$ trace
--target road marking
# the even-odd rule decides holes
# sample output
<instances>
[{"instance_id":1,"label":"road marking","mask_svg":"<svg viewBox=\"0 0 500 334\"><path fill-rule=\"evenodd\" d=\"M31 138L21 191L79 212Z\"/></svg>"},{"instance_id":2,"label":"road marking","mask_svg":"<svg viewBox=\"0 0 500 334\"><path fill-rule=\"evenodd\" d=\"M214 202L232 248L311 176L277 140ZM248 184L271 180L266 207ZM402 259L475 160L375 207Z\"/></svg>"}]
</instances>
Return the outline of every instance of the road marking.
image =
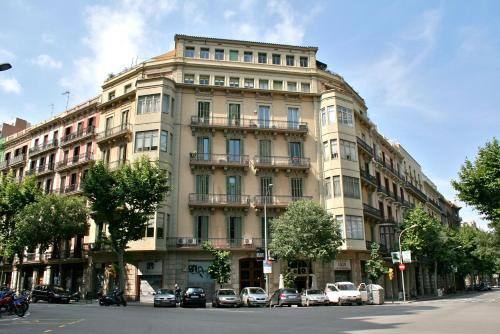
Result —
<instances>
[{"instance_id":1,"label":"road marking","mask_svg":"<svg viewBox=\"0 0 500 334\"><path fill-rule=\"evenodd\" d=\"M49 329L47 330L45 330L44 333L48 333L53 331Z\"/></svg>"},{"instance_id":2,"label":"road marking","mask_svg":"<svg viewBox=\"0 0 500 334\"><path fill-rule=\"evenodd\" d=\"M63 325L59 325L59 328L63 328L67 325L61 324Z\"/></svg>"}]
</instances>

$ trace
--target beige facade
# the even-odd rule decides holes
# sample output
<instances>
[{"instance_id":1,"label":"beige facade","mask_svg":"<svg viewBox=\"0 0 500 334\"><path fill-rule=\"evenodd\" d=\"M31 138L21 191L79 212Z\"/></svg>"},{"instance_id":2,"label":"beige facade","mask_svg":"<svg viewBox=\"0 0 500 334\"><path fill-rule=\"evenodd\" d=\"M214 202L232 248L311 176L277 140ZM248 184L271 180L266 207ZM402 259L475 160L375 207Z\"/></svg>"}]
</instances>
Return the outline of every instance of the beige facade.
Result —
<instances>
[{"instance_id":1,"label":"beige facade","mask_svg":"<svg viewBox=\"0 0 500 334\"><path fill-rule=\"evenodd\" d=\"M326 282L348 280L358 283L366 280L364 264L369 258L370 242L380 242L385 255L394 249L396 234L407 210L420 202L439 217L441 213L439 203L444 200L430 180L423 174L420 166L402 146L388 140L378 132L376 126L369 118L364 100L338 75L328 70L326 65L316 60L316 48L176 35L175 49L109 78L103 85L98 108L99 119L94 157L113 168L135 160L145 154L160 162L160 166L168 171L172 188L161 208L151 220L142 240L131 243L127 257L127 293L134 298L149 299L154 288L174 285L202 285L210 291L215 287L205 271L211 259L200 249L203 240L232 251L233 271L230 285L238 290L246 286L264 286L262 264L257 257L264 240L263 219L264 204L270 220L281 213L290 202L305 197L319 202L341 223L344 240L338 259L328 264L313 264L312 283L321 288ZM91 250L84 280L88 290L94 291L102 286L106 266L115 259L110 253L92 246L99 229L105 231L106 227L93 224L86 240ZM271 289L278 286L280 274L287 266L297 274L297 287L305 286L305 264L274 262L270 283Z\"/></svg>"}]
</instances>

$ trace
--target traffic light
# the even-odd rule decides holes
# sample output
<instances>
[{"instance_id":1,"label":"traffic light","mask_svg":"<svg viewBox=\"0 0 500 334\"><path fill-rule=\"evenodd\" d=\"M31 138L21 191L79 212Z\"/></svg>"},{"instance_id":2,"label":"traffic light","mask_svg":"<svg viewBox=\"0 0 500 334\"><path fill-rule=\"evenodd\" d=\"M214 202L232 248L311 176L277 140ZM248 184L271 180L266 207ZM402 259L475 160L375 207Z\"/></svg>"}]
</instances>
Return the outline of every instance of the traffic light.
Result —
<instances>
[{"instance_id":1,"label":"traffic light","mask_svg":"<svg viewBox=\"0 0 500 334\"><path fill-rule=\"evenodd\" d=\"M394 276L394 270L391 268L390 267L388 271L389 279L392 280L393 280Z\"/></svg>"}]
</instances>

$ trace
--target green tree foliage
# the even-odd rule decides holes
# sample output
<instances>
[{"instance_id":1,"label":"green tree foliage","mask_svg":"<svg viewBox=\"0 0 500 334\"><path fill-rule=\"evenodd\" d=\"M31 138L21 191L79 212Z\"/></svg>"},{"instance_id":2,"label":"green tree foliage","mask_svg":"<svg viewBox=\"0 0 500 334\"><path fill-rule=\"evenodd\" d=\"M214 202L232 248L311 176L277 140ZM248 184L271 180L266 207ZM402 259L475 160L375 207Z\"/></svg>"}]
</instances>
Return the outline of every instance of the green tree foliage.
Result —
<instances>
[{"instance_id":1,"label":"green tree foliage","mask_svg":"<svg viewBox=\"0 0 500 334\"><path fill-rule=\"evenodd\" d=\"M365 266L368 277L373 283L377 283L381 277L387 273L389 269L385 266L385 262L381 255L379 251L380 248L378 243L373 242L371 246L371 255L370 259L366 262Z\"/></svg>"},{"instance_id":2,"label":"green tree foliage","mask_svg":"<svg viewBox=\"0 0 500 334\"><path fill-rule=\"evenodd\" d=\"M285 213L272 221L272 231L270 249L277 256L285 260L305 260L309 262L308 271L312 261L331 261L336 257L339 248L342 244L342 240L340 226L328 212L318 204L310 200L300 200L290 204ZM306 276L309 278L309 271Z\"/></svg>"},{"instance_id":3,"label":"green tree foliage","mask_svg":"<svg viewBox=\"0 0 500 334\"><path fill-rule=\"evenodd\" d=\"M129 165L125 165L113 172L100 162L90 168L88 173L83 182L83 190L85 195L90 201L93 218L100 230L106 225L109 234L102 240L109 245L118 258L118 264L120 271L120 287L123 291L125 284L124 255L128 242L142 239L145 235L145 230L149 221L159 207L169 189L167 172L159 168L159 163L150 161L147 157L143 157Z\"/></svg>"},{"instance_id":4,"label":"green tree foliage","mask_svg":"<svg viewBox=\"0 0 500 334\"><path fill-rule=\"evenodd\" d=\"M230 259L231 255L229 251L225 251L220 249L217 249L207 242L204 242L202 248L207 251L214 257L212 264L210 264L208 268L208 272L211 278L215 280L220 286L222 289L222 285L230 281L231 275L231 264Z\"/></svg>"},{"instance_id":5,"label":"green tree foliage","mask_svg":"<svg viewBox=\"0 0 500 334\"><path fill-rule=\"evenodd\" d=\"M455 237L458 244L457 251L456 265L459 273L463 275L490 274L500 272L500 253L498 246L497 235L493 233L480 230L474 227L465 225L457 233Z\"/></svg>"},{"instance_id":6,"label":"green tree foliage","mask_svg":"<svg viewBox=\"0 0 500 334\"><path fill-rule=\"evenodd\" d=\"M467 204L475 208L489 220L493 228L500 234L500 142L495 138L490 142L486 143L485 147L480 148L477 157L473 163L467 158L458 175L458 180L451 182L453 187L458 191L458 198Z\"/></svg>"}]
</instances>

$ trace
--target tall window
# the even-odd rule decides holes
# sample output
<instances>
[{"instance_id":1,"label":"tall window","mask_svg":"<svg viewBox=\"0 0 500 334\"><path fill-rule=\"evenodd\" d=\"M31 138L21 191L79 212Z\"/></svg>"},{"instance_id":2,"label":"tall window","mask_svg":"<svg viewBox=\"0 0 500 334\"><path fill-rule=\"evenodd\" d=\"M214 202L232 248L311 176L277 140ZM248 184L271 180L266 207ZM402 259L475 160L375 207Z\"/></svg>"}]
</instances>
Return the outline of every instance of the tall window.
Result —
<instances>
[{"instance_id":1,"label":"tall window","mask_svg":"<svg viewBox=\"0 0 500 334\"><path fill-rule=\"evenodd\" d=\"M252 78L245 78L244 81L244 87L247 88L254 88L254 79Z\"/></svg>"},{"instance_id":2,"label":"tall window","mask_svg":"<svg viewBox=\"0 0 500 334\"><path fill-rule=\"evenodd\" d=\"M348 126L353 127L353 120L352 109L340 106L337 106L338 118L339 124L342 124Z\"/></svg>"},{"instance_id":3,"label":"tall window","mask_svg":"<svg viewBox=\"0 0 500 334\"><path fill-rule=\"evenodd\" d=\"M265 53L258 53L258 63L261 63L266 64L267 62L267 54Z\"/></svg>"},{"instance_id":4,"label":"tall window","mask_svg":"<svg viewBox=\"0 0 500 334\"><path fill-rule=\"evenodd\" d=\"M124 163L125 162L127 158L126 151L127 145L125 144L119 146L119 163L120 165Z\"/></svg>"},{"instance_id":5,"label":"tall window","mask_svg":"<svg viewBox=\"0 0 500 334\"><path fill-rule=\"evenodd\" d=\"M332 187L331 178L329 177L327 178L325 178L324 188L325 194L325 198L327 199L331 198L331 185Z\"/></svg>"},{"instance_id":6,"label":"tall window","mask_svg":"<svg viewBox=\"0 0 500 334\"><path fill-rule=\"evenodd\" d=\"M163 239L164 237L165 216L165 215L166 214L158 212L157 214L156 225L156 235L157 239Z\"/></svg>"},{"instance_id":7,"label":"tall window","mask_svg":"<svg viewBox=\"0 0 500 334\"><path fill-rule=\"evenodd\" d=\"M229 55L230 61L238 61L239 59L239 54L237 50L230 50L230 54Z\"/></svg>"},{"instance_id":8,"label":"tall window","mask_svg":"<svg viewBox=\"0 0 500 334\"><path fill-rule=\"evenodd\" d=\"M273 90L283 90L283 81L281 80L273 80Z\"/></svg>"},{"instance_id":9,"label":"tall window","mask_svg":"<svg viewBox=\"0 0 500 334\"><path fill-rule=\"evenodd\" d=\"M194 47L185 47L184 56L185 57L192 57L190 58L194 57L195 49Z\"/></svg>"},{"instance_id":10,"label":"tall window","mask_svg":"<svg viewBox=\"0 0 500 334\"><path fill-rule=\"evenodd\" d=\"M197 140L197 157L195 157L199 160L203 160L208 161L210 158L210 138L208 137L198 137Z\"/></svg>"},{"instance_id":11,"label":"tall window","mask_svg":"<svg viewBox=\"0 0 500 334\"><path fill-rule=\"evenodd\" d=\"M128 125L128 122L129 112L130 111L126 110L122 112L121 117L121 121L120 126L121 124L121 130L125 129Z\"/></svg>"},{"instance_id":12,"label":"tall window","mask_svg":"<svg viewBox=\"0 0 500 334\"><path fill-rule=\"evenodd\" d=\"M357 161L357 152L356 143L350 141L342 140L341 138L340 143L341 158L344 159L353 161Z\"/></svg>"},{"instance_id":13,"label":"tall window","mask_svg":"<svg viewBox=\"0 0 500 334\"><path fill-rule=\"evenodd\" d=\"M290 91L294 92L297 91L297 82L287 82L287 90Z\"/></svg>"},{"instance_id":14,"label":"tall window","mask_svg":"<svg viewBox=\"0 0 500 334\"><path fill-rule=\"evenodd\" d=\"M299 158L303 157L303 143L301 142L289 142L289 155L292 159L295 158Z\"/></svg>"},{"instance_id":15,"label":"tall window","mask_svg":"<svg viewBox=\"0 0 500 334\"><path fill-rule=\"evenodd\" d=\"M209 184L210 176L208 175L196 175L195 180L196 194L201 195L208 195L209 191Z\"/></svg>"},{"instance_id":16,"label":"tall window","mask_svg":"<svg viewBox=\"0 0 500 334\"><path fill-rule=\"evenodd\" d=\"M336 115L335 114L335 110L334 106L327 106L328 119L328 123L330 124L334 124L335 122Z\"/></svg>"},{"instance_id":17,"label":"tall window","mask_svg":"<svg viewBox=\"0 0 500 334\"><path fill-rule=\"evenodd\" d=\"M163 97L163 101L162 112L165 113L169 113L170 107L170 96L166 94L164 94Z\"/></svg>"},{"instance_id":18,"label":"tall window","mask_svg":"<svg viewBox=\"0 0 500 334\"><path fill-rule=\"evenodd\" d=\"M301 92L308 93L310 92L310 85L311 84L302 82L301 85Z\"/></svg>"},{"instance_id":19,"label":"tall window","mask_svg":"<svg viewBox=\"0 0 500 334\"><path fill-rule=\"evenodd\" d=\"M281 56L278 54L273 54L272 57L272 64L279 65L281 64Z\"/></svg>"},{"instance_id":20,"label":"tall window","mask_svg":"<svg viewBox=\"0 0 500 334\"><path fill-rule=\"evenodd\" d=\"M344 196L346 197L359 199L360 197L359 178L351 177L347 176L343 176L343 184Z\"/></svg>"},{"instance_id":21,"label":"tall window","mask_svg":"<svg viewBox=\"0 0 500 334\"><path fill-rule=\"evenodd\" d=\"M269 80L265 79L260 79L259 82L259 89L269 89Z\"/></svg>"},{"instance_id":22,"label":"tall window","mask_svg":"<svg viewBox=\"0 0 500 334\"><path fill-rule=\"evenodd\" d=\"M226 149L228 156L228 160L232 162L240 162L241 160L241 141L238 139L228 139L226 143Z\"/></svg>"},{"instance_id":23,"label":"tall window","mask_svg":"<svg viewBox=\"0 0 500 334\"><path fill-rule=\"evenodd\" d=\"M242 232L242 217L238 216L237 217L229 216L227 236L228 234L228 240L231 245L237 245L241 244Z\"/></svg>"},{"instance_id":24,"label":"tall window","mask_svg":"<svg viewBox=\"0 0 500 334\"><path fill-rule=\"evenodd\" d=\"M227 191L227 201L230 202L241 202L241 176L237 175L233 176L228 176L227 179L227 185L226 183Z\"/></svg>"},{"instance_id":25,"label":"tall window","mask_svg":"<svg viewBox=\"0 0 500 334\"><path fill-rule=\"evenodd\" d=\"M239 87L239 78L237 77L230 77L229 80L229 86L232 87Z\"/></svg>"},{"instance_id":26,"label":"tall window","mask_svg":"<svg viewBox=\"0 0 500 334\"><path fill-rule=\"evenodd\" d=\"M268 176L264 177L261 177L260 180L260 195L263 196L268 196L267 200L267 204L271 202L272 194L272 187L270 187L270 184L272 184L272 177L266 177Z\"/></svg>"},{"instance_id":27,"label":"tall window","mask_svg":"<svg viewBox=\"0 0 500 334\"><path fill-rule=\"evenodd\" d=\"M197 240L198 243L208 240L209 216L196 216L195 219L195 236Z\"/></svg>"},{"instance_id":28,"label":"tall window","mask_svg":"<svg viewBox=\"0 0 500 334\"><path fill-rule=\"evenodd\" d=\"M228 122L230 126L239 126L240 124L240 104L232 103L229 104L228 118Z\"/></svg>"},{"instance_id":29,"label":"tall window","mask_svg":"<svg viewBox=\"0 0 500 334\"><path fill-rule=\"evenodd\" d=\"M291 178L291 187L292 197L296 199L299 199L303 197L303 179L301 178Z\"/></svg>"},{"instance_id":30,"label":"tall window","mask_svg":"<svg viewBox=\"0 0 500 334\"><path fill-rule=\"evenodd\" d=\"M330 155L328 141L324 141L326 142L323 142L323 151L324 161L326 161L330 160Z\"/></svg>"},{"instance_id":31,"label":"tall window","mask_svg":"<svg viewBox=\"0 0 500 334\"><path fill-rule=\"evenodd\" d=\"M209 59L209 48L201 48L200 51L200 58L205 59Z\"/></svg>"},{"instance_id":32,"label":"tall window","mask_svg":"<svg viewBox=\"0 0 500 334\"><path fill-rule=\"evenodd\" d=\"M346 238L349 239L353 239L364 240L363 223L362 217L358 216L356 216L346 215L345 219L346 231Z\"/></svg>"},{"instance_id":33,"label":"tall window","mask_svg":"<svg viewBox=\"0 0 500 334\"><path fill-rule=\"evenodd\" d=\"M330 150L331 158L333 159L337 159L338 157L338 152L337 139L331 139L330 142Z\"/></svg>"},{"instance_id":34,"label":"tall window","mask_svg":"<svg viewBox=\"0 0 500 334\"><path fill-rule=\"evenodd\" d=\"M325 126L327 123L327 116L325 108L324 107L320 109L321 118L321 122L322 126Z\"/></svg>"},{"instance_id":35,"label":"tall window","mask_svg":"<svg viewBox=\"0 0 500 334\"><path fill-rule=\"evenodd\" d=\"M153 94L151 95L147 95L139 96L138 101L138 105L137 114L143 114L155 112L159 112L160 110L160 94Z\"/></svg>"},{"instance_id":36,"label":"tall window","mask_svg":"<svg viewBox=\"0 0 500 334\"><path fill-rule=\"evenodd\" d=\"M219 86L224 86L225 84L225 77L221 76L215 76L214 81L214 85Z\"/></svg>"},{"instance_id":37,"label":"tall window","mask_svg":"<svg viewBox=\"0 0 500 334\"><path fill-rule=\"evenodd\" d=\"M299 109L296 107L288 107L288 119L287 117L288 123L288 128L290 128L297 129L299 125Z\"/></svg>"},{"instance_id":38,"label":"tall window","mask_svg":"<svg viewBox=\"0 0 500 334\"><path fill-rule=\"evenodd\" d=\"M308 67L308 57L300 57L300 66L303 67Z\"/></svg>"},{"instance_id":39,"label":"tall window","mask_svg":"<svg viewBox=\"0 0 500 334\"><path fill-rule=\"evenodd\" d=\"M194 84L194 74L185 74L184 77L184 83L187 84Z\"/></svg>"},{"instance_id":40,"label":"tall window","mask_svg":"<svg viewBox=\"0 0 500 334\"><path fill-rule=\"evenodd\" d=\"M289 66L294 66L295 64L295 57L292 55L287 55L286 58L286 65Z\"/></svg>"},{"instance_id":41,"label":"tall window","mask_svg":"<svg viewBox=\"0 0 500 334\"><path fill-rule=\"evenodd\" d=\"M135 147L135 152L148 151L158 150L158 130L150 130L152 131L148 131L136 132Z\"/></svg>"},{"instance_id":42,"label":"tall window","mask_svg":"<svg viewBox=\"0 0 500 334\"><path fill-rule=\"evenodd\" d=\"M272 153L271 152L271 140L265 139L261 140L259 140L259 158L261 163L270 163L272 158L271 157Z\"/></svg>"},{"instance_id":43,"label":"tall window","mask_svg":"<svg viewBox=\"0 0 500 334\"><path fill-rule=\"evenodd\" d=\"M107 117L105 123L105 133L106 135L110 135L112 130L113 124L113 117L111 116L112 117Z\"/></svg>"},{"instance_id":44,"label":"tall window","mask_svg":"<svg viewBox=\"0 0 500 334\"><path fill-rule=\"evenodd\" d=\"M215 60L224 60L224 50L222 49L216 49L215 52Z\"/></svg>"},{"instance_id":45,"label":"tall window","mask_svg":"<svg viewBox=\"0 0 500 334\"><path fill-rule=\"evenodd\" d=\"M206 101L199 101L198 104L198 117L200 122L204 122L208 123L210 119L210 102Z\"/></svg>"},{"instance_id":46,"label":"tall window","mask_svg":"<svg viewBox=\"0 0 500 334\"><path fill-rule=\"evenodd\" d=\"M161 131L160 144L160 150L164 152L167 152L168 150L168 131L163 130Z\"/></svg>"},{"instance_id":47,"label":"tall window","mask_svg":"<svg viewBox=\"0 0 500 334\"><path fill-rule=\"evenodd\" d=\"M210 81L210 76L208 75L200 75L199 78L199 84L202 85L209 85Z\"/></svg>"},{"instance_id":48,"label":"tall window","mask_svg":"<svg viewBox=\"0 0 500 334\"><path fill-rule=\"evenodd\" d=\"M341 176L334 176L333 179L333 196L336 197L341 197L340 177Z\"/></svg>"},{"instance_id":49,"label":"tall window","mask_svg":"<svg viewBox=\"0 0 500 334\"><path fill-rule=\"evenodd\" d=\"M244 62L253 62L253 53L248 51L245 51L244 54Z\"/></svg>"},{"instance_id":50,"label":"tall window","mask_svg":"<svg viewBox=\"0 0 500 334\"><path fill-rule=\"evenodd\" d=\"M258 121L259 127L264 128L269 128L270 126L270 107L268 106L259 106L258 115Z\"/></svg>"}]
</instances>

